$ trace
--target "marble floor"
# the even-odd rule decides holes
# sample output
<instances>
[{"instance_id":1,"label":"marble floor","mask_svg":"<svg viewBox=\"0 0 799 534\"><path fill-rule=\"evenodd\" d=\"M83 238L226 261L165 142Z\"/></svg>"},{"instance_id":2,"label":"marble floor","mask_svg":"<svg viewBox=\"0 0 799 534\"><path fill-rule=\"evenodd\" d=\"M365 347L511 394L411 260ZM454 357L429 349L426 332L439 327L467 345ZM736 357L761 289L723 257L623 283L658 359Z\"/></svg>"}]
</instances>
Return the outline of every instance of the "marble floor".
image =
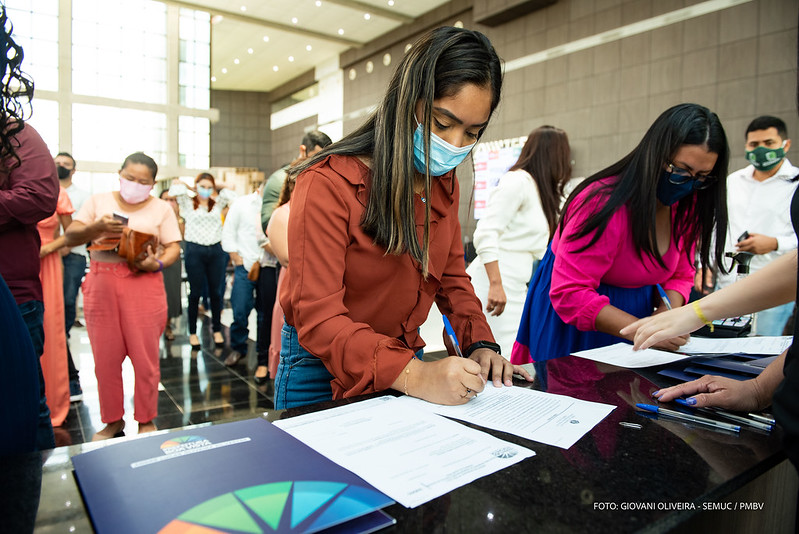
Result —
<instances>
[{"instance_id":1,"label":"marble floor","mask_svg":"<svg viewBox=\"0 0 799 534\"><path fill-rule=\"evenodd\" d=\"M255 384L252 377L256 366L254 343L251 339L248 356L229 369L223 362L231 350L227 344L221 347L214 344L211 333L210 317L202 317L202 327L198 326L202 349L193 351L189 344L184 319L182 328L177 328L175 341L168 341L162 337L160 358L161 380L159 385L158 414L154 422L159 430L227 419L258 415L273 407L273 379L261 386ZM80 379L84 400L71 403L69 415L63 425L54 429L57 447L91 441L93 434L104 427L101 420L92 353L85 327L72 327L70 335L70 345L73 356L79 360ZM133 397L134 375L130 362L127 358L123 365L126 435L136 434L138 426L133 417ZM223 325L223 333L228 341L228 328Z\"/></svg>"}]
</instances>

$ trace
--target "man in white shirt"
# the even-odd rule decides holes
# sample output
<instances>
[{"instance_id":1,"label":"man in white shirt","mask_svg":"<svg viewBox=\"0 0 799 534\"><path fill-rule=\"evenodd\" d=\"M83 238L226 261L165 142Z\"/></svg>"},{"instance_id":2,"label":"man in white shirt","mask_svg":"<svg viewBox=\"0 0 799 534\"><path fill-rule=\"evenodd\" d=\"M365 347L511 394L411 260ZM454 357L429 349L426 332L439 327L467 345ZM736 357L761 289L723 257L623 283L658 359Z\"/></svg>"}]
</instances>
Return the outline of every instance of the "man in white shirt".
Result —
<instances>
[{"instance_id":1,"label":"man in white shirt","mask_svg":"<svg viewBox=\"0 0 799 534\"><path fill-rule=\"evenodd\" d=\"M76 322L76 305L78 294L85 272L88 255L85 244L75 247L62 249L64 305L65 319L65 330L68 338L72 327ZM90 194L73 183L72 179L76 169L76 164L74 159L69 153L61 152L54 158L60 184L66 191L76 213L81 207ZM67 345L69 377L70 385L70 401L75 402L82 400L82 389L80 384L78 371L74 363L68 343Z\"/></svg>"},{"instance_id":2,"label":"man in white shirt","mask_svg":"<svg viewBox=\"0 0 799 534\"><path fill-rule=\"evenodd\" d=\"M229 254L235 270L230 300L233 313L233 321L230 327L230 345L232 350L225 360L225 365L234 366L247 354L249 333L248 324L250 314L254 307L257 313L257 325L256 346L258 358L258 366L255 377L255 382L260 385L267 382L267 367L270 338L271 319L277 285L276 258L265 252L262 247L267 242L260 226L261 204L261 186L256 191L235 200L228 211L222 231L222 249ZM247 277L255 264L260 265L257 277L254 281Z\"/></svg>"},{"instance_id":3,"label":"man in white shirt","mask_svg":"<svg viewBox=\"0 0 799 534\"><path fill-rule=\"evenodd\" d=\"M792 227L790 215L790 202L797 185L792 179L799 174L799 168L793 166L785 156L791 145L786 126L781 119L771 116L761 116L751 121L746 131L746 157L750 165L731 174L727 179L727 196L729 223L725 251L731 252L746 251L755 255L750 261L750 273L754 272L783 254L797 248L797 240ZM757 313L754 334L770 336L781 335L793 311L794 304L791 303ZM718 276L717 289L735 282L736 273L734 269L730 274Z\"/></svg>"}]
</instances>

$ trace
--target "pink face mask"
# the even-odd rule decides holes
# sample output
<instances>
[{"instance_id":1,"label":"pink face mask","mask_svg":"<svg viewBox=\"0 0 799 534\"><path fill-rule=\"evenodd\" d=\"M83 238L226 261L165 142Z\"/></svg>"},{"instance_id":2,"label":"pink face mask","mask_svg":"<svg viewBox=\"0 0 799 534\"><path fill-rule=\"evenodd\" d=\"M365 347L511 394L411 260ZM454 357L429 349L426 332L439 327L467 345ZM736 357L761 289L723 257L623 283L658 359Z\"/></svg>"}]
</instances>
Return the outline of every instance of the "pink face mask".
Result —
<instances>
[{"instance_id":1,"label":"pink face mask","mask_svg":"<svg viewBox=\"0 0 799 534\"><path fill-rule=\"evenodd\" d=\"M145 185L120 177L120 195L124 201L130 204L137 204L147 200L154 185Z\"/></svg>"}]
</instances>

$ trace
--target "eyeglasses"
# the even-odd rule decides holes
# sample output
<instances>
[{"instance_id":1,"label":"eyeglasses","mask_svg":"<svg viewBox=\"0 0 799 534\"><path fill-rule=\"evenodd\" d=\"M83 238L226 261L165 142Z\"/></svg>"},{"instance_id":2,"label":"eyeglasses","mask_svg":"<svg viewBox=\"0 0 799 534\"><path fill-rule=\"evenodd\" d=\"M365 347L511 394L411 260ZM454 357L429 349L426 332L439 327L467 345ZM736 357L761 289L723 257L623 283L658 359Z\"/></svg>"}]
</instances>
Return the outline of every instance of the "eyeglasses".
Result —
<instances>
[{"instance_id":1,"label":"eyeglasses","mask_svg":"<svg viewBox=\"0 0 799 534\"><path fill-rule=\"evenodd\" d=\"M668 166L670 174L669 179L670 182L677 185L684 184L692 180L694 190L701 190L709 187L716 182L717 177L712 175L704 175L698 176L685 169L676 166L670 163Z\"/></svg>"}]
</instances>

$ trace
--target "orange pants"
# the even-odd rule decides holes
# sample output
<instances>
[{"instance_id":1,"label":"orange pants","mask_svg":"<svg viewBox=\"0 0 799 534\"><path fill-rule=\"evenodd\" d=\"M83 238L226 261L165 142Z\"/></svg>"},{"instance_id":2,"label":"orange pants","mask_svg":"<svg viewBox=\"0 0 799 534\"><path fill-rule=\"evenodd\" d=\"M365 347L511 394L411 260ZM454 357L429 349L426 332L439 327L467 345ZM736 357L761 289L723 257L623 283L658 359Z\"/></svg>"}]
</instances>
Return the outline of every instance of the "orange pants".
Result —
<instances>
[{"instance_id":1,"label":"orange pants","mask_svg":"<svg viewBox=\"0 0 799 534\"><path fill-rule=\"evenodd\" d=\"M158 384L160 380L159 353L159 342L167 321L167 305L162 273L133 274L125 263L103 263L92 260L89 273L83 285L85 323L94 358L102 421L107 424L122 419L124 412L124 399L121 366L126 356L130 357L135 372L134 403L134 419L141 423L149 422L157 416Z\"/></svg>"}]
</instances>

